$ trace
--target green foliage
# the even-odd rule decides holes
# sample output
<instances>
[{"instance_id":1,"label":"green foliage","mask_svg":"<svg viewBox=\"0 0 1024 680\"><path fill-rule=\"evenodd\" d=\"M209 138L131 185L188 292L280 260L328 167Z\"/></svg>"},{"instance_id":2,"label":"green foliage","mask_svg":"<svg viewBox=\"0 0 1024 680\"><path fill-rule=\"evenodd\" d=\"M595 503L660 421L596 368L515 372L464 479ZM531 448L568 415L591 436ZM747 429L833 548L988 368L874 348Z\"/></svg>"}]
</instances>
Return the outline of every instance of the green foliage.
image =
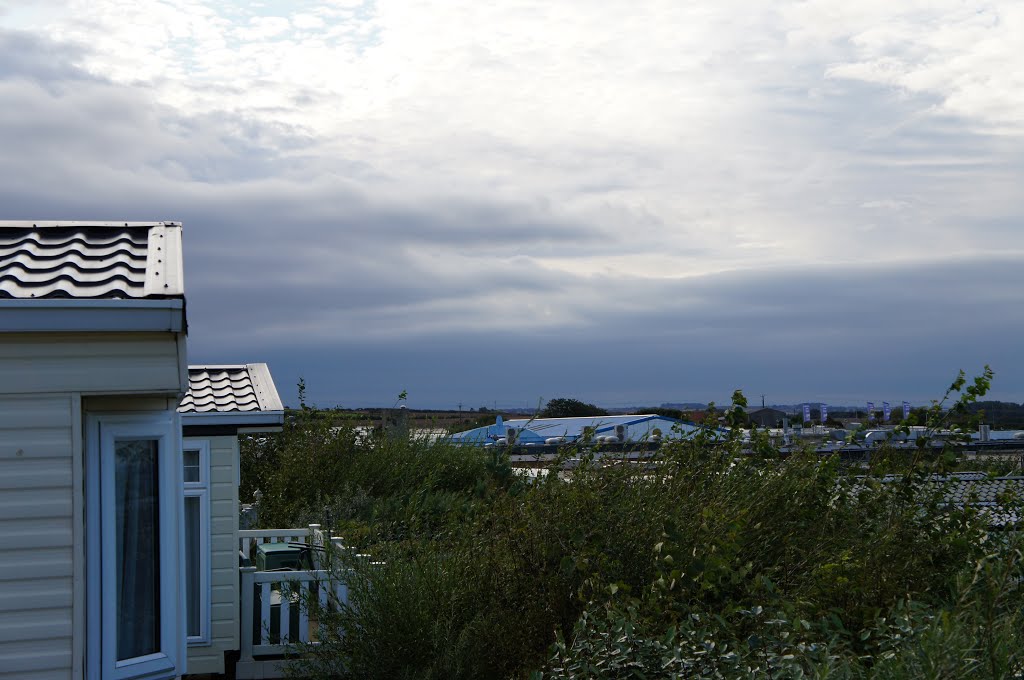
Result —
<instances>
[{"instance_id":1,"label":"green foliage","mask_svg":"<svg viewBox=\"0 0 1024 680\"><path fill-rule=\"evenodd\" d=\"M363 433L347 426L335 427L308 409L287 423L280 434L247 437L241 441L242 498L250 498L258 488L262 493L259 517L263 526L302 526L316 521L348 529L349 533L366 541L389 541L453 530L452 520L469 513L498 487L506 488L516 482L505 460L497 460L479 450L416 440L392 440L379 433Z\"/></svg>"},{"instance_id":2,"label":"green foliage","mask_svg":"<svg viewBox=\"0 0 1024 680\"><path fill-rule=\"evenodd\" d=\"M512 472L499 449L456 448L422 441L392 442L325 427L314 418L299 418L276 437L250 441L243 450L247 475L260 476L269 524L297 524L320 518L329 507L333 530L385 564L372 565L341 555L337 573L349 583L352 606L338 613L320 613L325 635L291 670L299 676L313 678L706 678L779 677L897 678L1014 677L1024 672L1019 579L1024 576L1019 542L989 535L976 511L949 507L928 475L950 463L914 452L908 459L888 458L860 479L847 473L836 458L801 452L782 460L767 443L743 457L738 432L721 435L713 408L704 429L688 440L663 446L649 465L611 463L579 450L570 478L556 466L530 483ZM980 382L957 379L946 399L968 404L984 394L991 376L987 368ZM737 392L724 416L728 423L742 414L743 395ZM905 473L897 483L880 484L877 475L895 470ZM946 427L945 409L929 411L934 428Z\"/></svg>"},{"instance_id":3,"label":"green foliage","mask_svg":"<svg viewBox=\"0 0 1024 680\"><path fill-rule=\"evenodd\" d=\"M835 613L813 620L795 618L783 606L771 612L760 606L730 611L722 615L694 613L666 628L655 619L643 616L641 603L634 598L613 599L597 609L585 610L574 628L570 643L558 635L545 671L532 673L531 680L549 680L590 677L613 678L892 678L1013 678L1024 672L1024 650L1021 646L1024 620L1014 580L1021 576L1020 552L1017 548L977 560L971 579L957 582L953 599L947 608L933 608L908 598L899 599L885 612L859 631L850 631Z\"/></svg>"},{"instance_id":4,"label":"green foliage","mask_svg":"<svg viewBox=\"0 0 1024 680\"><path fill-rule=\"evenodd\" d=\"M593 404L583 402L575 399L567 398L556 398L548 401L539 415L546 418L579 417L608 415L607 411Z\"/></svg>"}]
</instances>

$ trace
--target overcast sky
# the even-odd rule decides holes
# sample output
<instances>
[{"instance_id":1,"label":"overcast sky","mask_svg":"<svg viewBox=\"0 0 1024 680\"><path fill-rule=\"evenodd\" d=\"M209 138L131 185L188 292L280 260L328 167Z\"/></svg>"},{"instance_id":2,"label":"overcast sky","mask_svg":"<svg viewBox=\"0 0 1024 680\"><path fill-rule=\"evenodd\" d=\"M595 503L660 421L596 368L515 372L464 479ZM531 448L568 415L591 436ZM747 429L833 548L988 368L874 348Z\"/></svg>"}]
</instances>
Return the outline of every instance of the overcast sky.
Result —
<instances>
[{"instance_id":1,"label":"overcast sky","mask_svg":"<svg viewBox=\"0 0 1024 680\"><path fill-rule=\"evenodd\" d=\"M0 218L183 221L190 363L268 362L285 402L295 403L295 382L301 374L318 405L389 405L406 389L411 407L525 406L568 395L610 406L727 398L735 387L767 402L926 400L939 396L961 367L973 374L992 364L995 398L1024 401L1024 3L963 0L724 0L426 1L0 0Z\"/></svg>"}]
</instances>

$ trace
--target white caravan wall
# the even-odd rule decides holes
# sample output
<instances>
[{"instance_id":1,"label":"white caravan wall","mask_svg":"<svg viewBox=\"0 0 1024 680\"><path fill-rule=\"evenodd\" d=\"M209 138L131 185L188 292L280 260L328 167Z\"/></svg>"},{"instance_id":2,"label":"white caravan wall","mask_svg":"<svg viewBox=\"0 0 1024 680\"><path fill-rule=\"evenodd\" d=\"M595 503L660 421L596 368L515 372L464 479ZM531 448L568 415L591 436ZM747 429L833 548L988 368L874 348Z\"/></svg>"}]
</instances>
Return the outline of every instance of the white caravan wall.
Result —
<instances>
[{"instance_id":1,"label":"white caravan wall","mask_svg":"<svg viewBox=\"0 0 1024 680\"><path fill-rule=\"evenodd\" d=\"M77 404L70 395L0 397L0 678L15 680L70 679L73 653L72 633L73 615L73 512L74 450L72 432ZM0 376L7 380L7 367L0 367Z\"/></svg>"},{"instance_id":2,"label":"white caravan wall","mask_svg":"<svg viewBox=\"0 0 1024 680\"><path fill-rule=\"evenodd\" d=\"M0 394L63 392L76 392L97 394L183 392L185 388L180 371L185 362L184 356L179 363L179 344L176 335L171 333L57 333L35 334L20 333L8 335L0 334Z\"/></svg>"},{"instance_id":3,"label":"white caravan wall","mask_svg":"<svg viewBox=\"0 0 1024 680\"><path fill-rule=\"evenodd\" d=\"M207 439L210 444L210 479L211 611L211 644L206 646L190 646L188 650L188 673L224 673L224 651L239 649L239 545L238 528L239 524L238 475L238 439L234 436L212 437L198 437L193 439Z\"/></svg>"}]
</instances>

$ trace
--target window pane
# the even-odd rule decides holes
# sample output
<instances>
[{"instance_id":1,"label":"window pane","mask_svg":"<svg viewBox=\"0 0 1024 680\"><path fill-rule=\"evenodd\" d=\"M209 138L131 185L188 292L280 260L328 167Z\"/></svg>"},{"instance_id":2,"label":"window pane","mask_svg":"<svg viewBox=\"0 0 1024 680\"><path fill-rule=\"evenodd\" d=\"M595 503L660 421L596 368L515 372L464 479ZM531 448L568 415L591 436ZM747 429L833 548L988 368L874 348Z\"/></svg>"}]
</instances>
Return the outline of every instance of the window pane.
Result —
<instances>
[{"instance_id":1,"label":"window pane","mask_svg":"<svg viewBox=\"0 0 1024 680\"><path fill-rule=\"evenodd\" d=\"M184 480L186 483L193 482L201 482L200 471L200 454L199 450L186 450L183 452L184 468Z\"/></svg>"},{"instance_id":2,"label":"window pane","mask_svg":"<svg viewBox=\"0 0 1024 680\"><path fill-rule=\"evenodd\" d=\"M160 651L159 525L157 440L124 440L116 442L114 480L116 492L115 518L116 552L115 556L117 612L117 660L126 660Z\"/></svg>"},{"instance_id":3,"label":"window pane","mask_svg":"<svg viewBox=\"0 0 1024 680\"><path fill-rule=\"evenodd\" d=\"M201 635L201 592L200 569L201 555L200 496L190 496L184 498L185 531L186 589L187 613L187 635L193 637Z\"/></svg>"}]
</instances>

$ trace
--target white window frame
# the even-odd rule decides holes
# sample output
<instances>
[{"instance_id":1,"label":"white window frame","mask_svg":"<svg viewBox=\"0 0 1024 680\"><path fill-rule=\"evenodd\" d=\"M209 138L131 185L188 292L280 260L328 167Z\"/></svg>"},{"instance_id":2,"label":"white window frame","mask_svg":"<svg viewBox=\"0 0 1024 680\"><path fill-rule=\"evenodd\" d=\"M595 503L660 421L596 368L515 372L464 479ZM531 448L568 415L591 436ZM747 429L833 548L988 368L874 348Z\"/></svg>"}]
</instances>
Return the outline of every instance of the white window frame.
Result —
<instances>
[{"instance_id":1,"label":"white window frame","mask_svg":"<svg viewBox=\"0 0 1024 680\"><path fill-rule=\"evenodd\" d=\"M187 645L192 646L203 646L211 644L211 549L210 514L210 472L211 468L210 457L210 443L208 439L184 438L182 442L182 451L199 450L199 464L200 482L183 482L183 498L198 497L200 508L200 530L199 543L201 547L199 556L200 632L199 636L187 636ZM186 631L189 604L186 591ZM186 552L184 558L186 565L191 556ZM182 512L184 518L184 499Z\"/></svg>"},{"instance_id":2,"label":"white window frame","mask_svg":"<svg viewBox=\"0 0 1024 680\"><path fill-rule=\"evenodd\" d=\"M87 613L88 627L87 652L87 679L92 680L154 680L175 677L184 673L184 584L181 549L183 520L180 419L174 411L139 414L88 415L86 423L86 455ZM116 572L113 567L116 549L113 481L114 477L114 451L118 440L157 440L157 450L160 596L160 650L156 653L121 661L117 661L117 599L115 595Z\"/></svg>"}]
</instances>

